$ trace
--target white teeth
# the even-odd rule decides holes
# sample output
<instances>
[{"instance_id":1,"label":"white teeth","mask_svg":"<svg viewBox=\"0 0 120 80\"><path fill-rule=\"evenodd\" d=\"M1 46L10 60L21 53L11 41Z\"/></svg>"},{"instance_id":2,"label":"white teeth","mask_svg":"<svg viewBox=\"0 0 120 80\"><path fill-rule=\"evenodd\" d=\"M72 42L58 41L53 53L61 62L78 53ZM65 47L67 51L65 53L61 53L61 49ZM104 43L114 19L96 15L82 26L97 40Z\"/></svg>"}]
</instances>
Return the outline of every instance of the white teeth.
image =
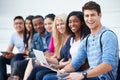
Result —
<instances>
[{"instance_id":1,"label":"white teeth","mask_svg":"<svg viewBox=\"0 0 120 80\"><path fill-rule=\"evenodd\" d=\"M75 27L70 28L73 29L75 29Z\"/></svg>"},{"instance_id":2,"label":"white teeth","mask_svg":"<svg viewBox=\"0 0 120 80\"><path fill-rule=\"evenodd\" d=\"M94 24L94 22L88 22L88 24Z\"/></svg>"}]
</instances>

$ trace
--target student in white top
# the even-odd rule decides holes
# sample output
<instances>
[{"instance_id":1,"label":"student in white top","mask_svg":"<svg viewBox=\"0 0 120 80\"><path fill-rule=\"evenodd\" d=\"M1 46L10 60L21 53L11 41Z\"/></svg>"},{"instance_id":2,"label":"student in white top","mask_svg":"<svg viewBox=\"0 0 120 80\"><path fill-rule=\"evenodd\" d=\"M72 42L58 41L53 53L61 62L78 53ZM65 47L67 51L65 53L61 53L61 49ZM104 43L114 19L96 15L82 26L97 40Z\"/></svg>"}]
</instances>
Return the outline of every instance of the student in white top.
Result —
<instances>
[{"instance_id":1,"label":"student in white top","mask_svg":"<svg viewBox=\"0 0 120 80\"><path fill-rule=\"evenodd\" d=\"M78 11L75 11L71 12L68 16L67 20L67 24L72 32L72 35L70 43L71 46L70 51L71 57L73 58L76 54L78 50L78 46L80 45L81 40L83 40L90 32L89 28L85 25L82 12Z\"/></svg>"}]
</instances>

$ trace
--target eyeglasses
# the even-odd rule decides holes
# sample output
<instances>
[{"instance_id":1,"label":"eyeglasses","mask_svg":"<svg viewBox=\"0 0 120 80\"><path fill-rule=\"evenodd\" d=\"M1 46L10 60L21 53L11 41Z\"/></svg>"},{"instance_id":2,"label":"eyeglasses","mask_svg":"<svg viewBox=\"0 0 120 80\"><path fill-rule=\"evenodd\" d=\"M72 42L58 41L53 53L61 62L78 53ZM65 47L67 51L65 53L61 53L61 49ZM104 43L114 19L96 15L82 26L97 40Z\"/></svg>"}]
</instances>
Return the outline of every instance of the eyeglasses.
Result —
<instances>
[{"instance_id":1,"label":"eyeglasses","mask_svg":"<svg viewBox=\"0 0 120 80\"><path fill-rule=\"evenodd\" d=\"M20 24L18 25L23 25L23 22L17 22L13 24L17 25Z\"/></svg>"}]
</instances>

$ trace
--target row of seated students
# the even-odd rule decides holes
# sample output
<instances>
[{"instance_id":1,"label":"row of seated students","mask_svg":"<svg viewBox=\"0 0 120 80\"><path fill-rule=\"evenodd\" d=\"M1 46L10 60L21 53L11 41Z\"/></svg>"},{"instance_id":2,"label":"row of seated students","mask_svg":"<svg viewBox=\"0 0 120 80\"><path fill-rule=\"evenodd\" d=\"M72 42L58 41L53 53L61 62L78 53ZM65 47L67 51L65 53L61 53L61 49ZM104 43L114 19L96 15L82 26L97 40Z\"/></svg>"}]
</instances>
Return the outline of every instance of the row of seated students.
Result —
<instances>
[{"instance_id":1,"label":"row of seated students","mask_svg":"<svg viewBox=\"0 0 120 80\"><path fill-rule=\"evenodd\" d=\"M71 60L71 55L73 56L76 54L70 54L69 50L70 50L71 47L71 52L75 53L77 53L73 51L76 46L76 50L75 51L77 51L78 44L80 43L80 39L81 40L90 32L86 25L80 23L84 23L83 15L82 12L78 11L72 11L68 17L68 20L67 19L67 15L65 14L61 14L56 16L56 18L54 14L49 14L45 16L45 20L41 15L33 16L31 15L26 18L24 22L24 18L23 20L22 16L16 16L14 19L14 27L16 30L16 31L12 36L10 42L10 44L7 50L7 54L6 52L2 57L7 61L2 63L6 64L10 64L11 66L11 76L8 78L10 79L15 77L18 76L22 79L26 80L27 78L28 76L30 77L36 77L32 75L33 74L32 72L30 76L29 75L32 68L38 66L34 59L35 56L32 49L35 49L43 51L46 57L47 61L53 65L54 67L59 64L62 64L57 68L61 68L60 69L70 62ZM69 19L72 16L76 18L74 19L77 23L76 29L74 30L72 30L72 25L71 28L70 28L68 23ZM2 74L1 80L6 80L7 78L7 76L5 71L4 68L2 72L5 74ZM19 52L20 53L13 53L12 51L14 47L14 46L18 48ZM31 65L26 66L29 60L29 64L30 64L29 57L33 59L32 61L32 67L28 67ZM71 20L71 26L73 23L75 21ZM73 49L72 51L71 45L73 45ZM28 79L35 80L32 78L28 78ZM7 67L5 66L0 69ZM23 73L25 73L25 69L26 70L26 74ZM27 70L26 69L28 66ZM55 21L54 19L55 17ZM81 27L82 26L84 27ZM73 44L74 43L76 44ZM10 63L7 63L8 62Z\"/></svg>"},{"instance_id":2,"label":"row of seated students","mask_svg":"<svg viewBox=\"0 0 120 80\"><path fill-rule=\"evenodd\" d=\"M111 67L109 64L111 64L109 60L118 62L118 56L117 52L118 48L117 45L118 45L116 37L111 31L107 33L113 36L116 43L111 45L116 45L116 48L113 50L109 50L117 53L113 54L115 55L115 59L114 60L108 59L102 59L106 62L105 63L100 61L97 63L91 62L92 59L96 59L97 55L99 58L97 59L101 59L101 57L107 57L105 56L109 54L106 54L100 57L99 54L100 53L92 55L94 57L90 57L91 54L97 52L97 50L93 51L89 51L92 49L95 49L94 43L95 43L93 39L95 39L95 41L99 42L98 38L91 35L88 36L89 33L93 31L93 34L95 34L93 29L91 26L95 26L91 24L93 23L91 22L87 21L87 17L91 16L93 15L89 15L91 11L95 15L100 19L101 14L100 10L100 6L96 3L92 1L86 3L83 8L83 13L80 11L73 11L68 14L68 17L66 14L62 14L58 15L50 14L46 15L44 19L41 15L33 16L28 16L25 20L20 16L15 17L14 20L14 27L16 31L12 36L10 42L10 44L6 52L1 56L0 57L0 80L7 80L6 68L6 64L10 64L11 66L11 74L8 80L12 80L16 78L18 78L22 80L54 80L58 80L58 77L56 76L56 72L50 69L40 65L40 62L36 60L33 50L34 49L36 49L44 52L44 54L51 67L55 68L60 70L58 74L65 72L80 71L85 71L81 74L83 75L82 77L79 75L78 80L80 80L87 77L93 77L89 79L92 80L102 80L103 78L106 80L110 80L109 74L108 76L106 72L109 72ZM96 75L91 75L92 70L90 70L99 64L101 63L101 67L102 65L107 65L107 67L109 67L108 71L104 70ZM102 31L109 29L107 28L102 26L99 20L96 23L96 27L100 27L95 32L98 31L98 32L102 29L101 33L99 34L99 38ZM18 48L19 52L20 53L13 53L12 51L14 47L14 46ZM111 73L115 73L115 74L112 74L112 80L116 80L116 73L115 72L117 68ZM66 78L71 80L73 76L73 80L76 78L72 75L77 75L79 74L72 74L67 77ZM83 48L86 48L86 40L88 45L87 50ZM113 67L117 67L116 63L114 66L112 63ZM96 44L97 48L99 43L96 43ZM79 62L81 63L76 63L78 58L78 62L81 61ZM100 50L98 47L98 51L101 52ZM101 74L105 73L106 74L102 75ZM103 47L105 46L102 43ZM86 54L85 55L85 50L86 50ZM97 71L95 70L93 69L93 71ZM52 73L52 77L51 79L51 75ZM107 41L108 39L104 40ZM88 37L86 38L87 35ZM103 69L102 67L100 68ZM84 70L89 70L87 71ZM46 77L47 74L47 79Z\"/></svg>"},{"instance_id":3,"label":"row of seated students","mask_svg":"<svg viewBox=\"0 0 120 80\"><path fill-rule=\"evenodd\" d=\"M84 23L83 15L82 12L78 11L75 11L71 12L68 16L68 17L64 14L57 15L54 20L53 26L53 30L52 35L53 35L54 45L55 49L54 56L50 57L46 57L47 61L51 64L51 66L57 69L61 69L65 66L70 63L71 60L74 55L76 55L76 54L78 47L79 44L82 39L84 39L84 38L90 31L87 26L86 26L83 24L80 23ZM56 73L56 72L49 69L45 67L37 65L37 66L35 65L27 80L42 80L43 76L49 73ZM75 25L75 26L73 25L74 23ZM73 19L70 19L71 18Z\"/></svg>"}]
</instances>

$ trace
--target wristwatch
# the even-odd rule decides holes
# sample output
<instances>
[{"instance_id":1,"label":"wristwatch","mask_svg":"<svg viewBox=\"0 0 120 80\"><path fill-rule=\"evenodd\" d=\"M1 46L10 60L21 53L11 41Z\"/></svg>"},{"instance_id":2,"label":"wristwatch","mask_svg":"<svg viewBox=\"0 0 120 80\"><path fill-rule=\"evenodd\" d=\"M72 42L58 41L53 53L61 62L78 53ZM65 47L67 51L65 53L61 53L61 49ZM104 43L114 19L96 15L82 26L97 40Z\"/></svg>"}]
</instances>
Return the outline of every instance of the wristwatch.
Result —
<instances>
[{"instance_id":1,"label":"wristwatch","mask_svg":"<svg viewBox=\"0 0 120 80\"><path fill-rule=\"evenodd\" d=\"M84 77L85 80L87 77L87 72L82 72L82 74Z\"/></svg>"}]
</instances>

